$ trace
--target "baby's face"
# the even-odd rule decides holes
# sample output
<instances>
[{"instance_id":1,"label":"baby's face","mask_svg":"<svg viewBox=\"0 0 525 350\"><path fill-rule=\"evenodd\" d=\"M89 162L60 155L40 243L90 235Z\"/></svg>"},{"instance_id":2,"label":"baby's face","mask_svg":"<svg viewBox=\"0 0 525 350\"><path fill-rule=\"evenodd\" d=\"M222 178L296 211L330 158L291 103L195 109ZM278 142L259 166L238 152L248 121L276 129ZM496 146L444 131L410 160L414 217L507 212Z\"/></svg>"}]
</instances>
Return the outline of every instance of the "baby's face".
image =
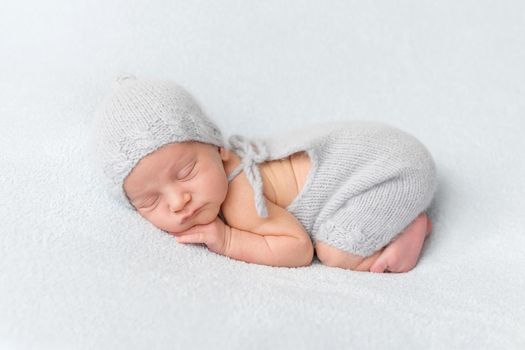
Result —
<instances>
[{"instance_id":1,"label":"baby's face","mask_svg":"<svg viewBox=\"0 0 525 350\"><path fill-rule=\"evenodd\" d=\"M192 141L165 145L140 160L125 180L123 185L126 194L131 203L141 215L160 229L172 233L182 232L198 224L206 224L212 222L217 216L228 191L228 182L223 162L228 160L229 151L213 145Z\"/></svg>"}]
</instances>

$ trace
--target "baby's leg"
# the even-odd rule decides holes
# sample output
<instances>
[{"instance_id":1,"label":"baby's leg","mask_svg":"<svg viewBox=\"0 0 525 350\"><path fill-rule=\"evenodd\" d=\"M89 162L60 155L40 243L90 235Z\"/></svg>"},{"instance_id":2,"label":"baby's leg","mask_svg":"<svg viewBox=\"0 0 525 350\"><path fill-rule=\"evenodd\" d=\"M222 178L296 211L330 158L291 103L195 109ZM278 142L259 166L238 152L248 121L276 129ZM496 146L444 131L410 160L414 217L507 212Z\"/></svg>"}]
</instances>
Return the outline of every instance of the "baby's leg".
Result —
<instances>
[{"instance_id":1,"label":"baby's leg","mask_svg":"<svg viewBox=\"0 0 525 350\"><path fill-rule=\"evenodd\" d=\"M426 213L421 213L403 232L387 245L377 259L370 268L370 272L406 272L411 270L417 263L425 239L432 230L432 224Z\"/></svg>"},{"instance_id":2,"label":"baby's leg","mask_svg":"<svg viewBox=\"0 0 525 350\"><path fill-rule=\"evenodd\" d=\"M411 270L417 262L424 240L431 230L431 221L425 213L422 213L397 237L385 247L370 256L366 257L351 254L319 241L315 241L315 248L317 256L322 263L328 266L337 267L358 271L384 272L388 271L395 272L405 272Z\"/></svg>"},{"instance_id":3,"label":"baby's leg","mask_svg":"<svg viewBox=\"0 0 525 350\"><path fill-rule=\"evenodd\" d=\"M339 249L320 241L315 241L315 251L318 258L324 266L337 267L357 271L368 271L372 265L379 257L385 248L382 249L367 257L352 254Z\"/></svg>"}]
</instances>

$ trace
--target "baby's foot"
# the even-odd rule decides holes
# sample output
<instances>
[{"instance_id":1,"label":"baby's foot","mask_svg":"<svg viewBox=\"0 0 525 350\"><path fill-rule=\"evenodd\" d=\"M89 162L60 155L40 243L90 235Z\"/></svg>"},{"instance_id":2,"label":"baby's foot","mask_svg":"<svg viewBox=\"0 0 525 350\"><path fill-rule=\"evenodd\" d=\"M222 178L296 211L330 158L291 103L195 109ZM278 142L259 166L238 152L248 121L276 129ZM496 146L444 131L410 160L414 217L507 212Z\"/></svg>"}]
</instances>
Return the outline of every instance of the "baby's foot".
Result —
<instances>
[{"instance_id":1,"label":"baby's foot","mask_svg":"<svg viewBox=\"0 0 525 350\"><path fill-rule=\"evenodd\" d=\"M405 272L409 271L416 265L425 239L432 230L432 223L426 213L422 213L403 230L403 232L387 245L381 254L370 268L370 272Z\"/></svg>"}]
</instances>

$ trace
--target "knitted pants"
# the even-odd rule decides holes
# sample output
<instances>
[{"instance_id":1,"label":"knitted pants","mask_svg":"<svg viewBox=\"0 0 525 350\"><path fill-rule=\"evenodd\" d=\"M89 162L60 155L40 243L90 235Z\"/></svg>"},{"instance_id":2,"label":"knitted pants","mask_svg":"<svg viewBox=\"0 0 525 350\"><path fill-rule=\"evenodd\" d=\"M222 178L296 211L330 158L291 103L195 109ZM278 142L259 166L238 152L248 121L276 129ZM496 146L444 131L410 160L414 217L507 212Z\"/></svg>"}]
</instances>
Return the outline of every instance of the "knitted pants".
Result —
<instances>
[{"instance_id":1,"label":"knitted pants","mask_svg":"<svg viewBox=\"0 0 525 350\"><path fill-rule=\"evenodd\" d=\"M390 161L386 157L376 160L356 161L352 162L352 170L338 192L334 193L324 206L323 211L330 214L311 234L314 241L320 241L352 254L363 256L369 256L384 247L406 228L420 213L427 210L437 188L437 184L435 163L425 147L416 140L399 133L400 138L396 139L394 159ZM402 148L406 148L406 152L400 152L400 143L401 139Z\"/></svg>"}]
</instances>

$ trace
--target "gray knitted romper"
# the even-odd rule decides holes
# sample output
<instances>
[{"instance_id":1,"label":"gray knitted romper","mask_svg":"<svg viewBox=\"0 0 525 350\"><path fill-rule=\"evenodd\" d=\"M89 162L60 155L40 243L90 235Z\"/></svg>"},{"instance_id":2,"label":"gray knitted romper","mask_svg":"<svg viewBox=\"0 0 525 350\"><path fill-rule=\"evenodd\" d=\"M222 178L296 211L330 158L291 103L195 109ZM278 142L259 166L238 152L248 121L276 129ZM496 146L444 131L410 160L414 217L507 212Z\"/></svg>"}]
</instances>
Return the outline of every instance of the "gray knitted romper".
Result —
<instances>
[{"instance_id":1,"label":"gray knitted romper","mask_svg":"<svg viewBox=\"0 0 525 350\"><path fill-rule=\"evenodd\" d=\"M410 134L381 122L367 121L346 121L317 124L274 137L249 140L239 135L233 135L228 138L229 147L241 158L241 164L227 177L230 182L240 171L244 171L255 192L255 201L258 214L263 217L267 216L258 164L266 161L284 158L296 152L306 151L311 161L311 167L302 190L286 209L296 217L314 241L320 241L356 255L369 256L389 243L421 213L427 210L437 189L436 167L431 155L422 143Z\"/></svg>"}]
</instances>

